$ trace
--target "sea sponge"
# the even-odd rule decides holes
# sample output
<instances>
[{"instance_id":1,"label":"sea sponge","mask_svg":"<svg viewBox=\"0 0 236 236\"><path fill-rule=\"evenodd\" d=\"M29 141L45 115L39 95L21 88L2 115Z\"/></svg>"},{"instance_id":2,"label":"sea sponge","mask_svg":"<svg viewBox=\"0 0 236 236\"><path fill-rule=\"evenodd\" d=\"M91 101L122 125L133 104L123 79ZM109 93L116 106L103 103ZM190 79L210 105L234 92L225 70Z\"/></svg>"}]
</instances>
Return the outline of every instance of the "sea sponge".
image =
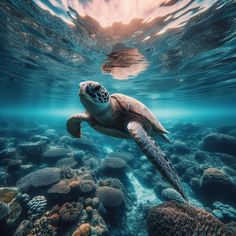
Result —
<instances>
[{"instance_id":1,"label":"sea sponge","mask_svg":"<svg viewBox=\"0 0 236 236\"><path fill-rule=\"evenodd\" d=\"M147 223L149 236L168 236L172 235L179 236L193 236L191 235L199 236L206 235L223 236L233 236L229 230L225 226L225 225L212 215L202 209L198 208L185 204L181 204L174 202L167 202L151 208L148 213L147 218Z\"/></svg>"},{"instance_id":2,"label":"sea sponge","mask_svg":"<svg viewBox=\"0 0 236 236\"><path fill-rule=\"evenodd\" d=\"M61 221L66 223L70 223L75 222L81 213L83 208L83 207L80 203L76 202L72 202L70 203L68 202L61 206L61 207L59 211L59 216Z\"/></svg>"},{"instance_id":3,"label":"sea sponge","mask_svg":"<svg viewBox=\"0 0 236 236\"><path fill-rule=\"evenodd\" d=\"M97 188L96 194L98 197L101 203L106 207L116 207L121 206L124 202L124 196L122 192L118 189L111 187L106 186L102 186Z\"/></svg>"},{"instance_id":4,"label":"sea sponge","mask_svg":"<svg viewBox=\"0 0 236 236\"><path fill-rule=\"evenodd\" d=\"M9 208L8 204L4 203L5 202L0 202L0 220L1 220L7 217L7 216L10 212L10 208Z\"/></svg>"},{"instance_id":5,"label":"sea sponge","mask_svg":"<svg viewBox=\"0 0 236 236\"><path fill-rule=\"evenodd\" d=\"M26 192L32 187L36 188L48 186L55 183L59 181L61 177L60 169L59 168L49 167L47 168L45 168L34 171L17 181L17 185L21 192Z\"/></svg>"},{"instance_id":6,"label":"sea sponge","mask_svg":"<svg viewBox=\"0 0 236 236\"><path fill-rule=\"evenodd\" d=\"M162 192L162 197L167 201L174 201L179 203L183 203L186 202L184 198L175 190L171 188L166 188L168 189L164 189Z\"/></svg>"},{"instance_id":7,"label":"sea sponge","mask_svg":"<svg viewBox=\"0 0 236 236\"><path fill-rule=\"evenodd\" d=\"M33 220L38 218L46 211L47 203L47 199L43 196L37 196L33 198L27 203L28 213L29 217L30 215L30 219L34 219Z\"/></svg>"}]
</instances>

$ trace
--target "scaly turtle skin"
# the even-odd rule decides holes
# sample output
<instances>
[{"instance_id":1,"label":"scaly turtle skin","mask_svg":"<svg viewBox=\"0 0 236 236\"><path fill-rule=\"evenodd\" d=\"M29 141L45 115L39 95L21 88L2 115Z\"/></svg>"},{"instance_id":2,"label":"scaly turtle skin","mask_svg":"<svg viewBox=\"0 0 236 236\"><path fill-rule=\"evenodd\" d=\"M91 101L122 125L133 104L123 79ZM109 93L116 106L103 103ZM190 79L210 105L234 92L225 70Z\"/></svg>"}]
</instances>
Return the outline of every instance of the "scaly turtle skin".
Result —
<instances>
[{"instance_id":1,"label":"scaly turtle skin","mask_svg":"<svg viewBox=\"0 0 236 236\"><path fill-rule=\"evenodd\" d=\"M172 165L151 136L159 135L168 140L165 134L169 133L162 125L160 122L148 108L140 102L133 98L122 94L114 94L110 95L108 91L103 86L97 82L92 81L88 81L80 83L80 89L79 93L81 102L84 106L87 112L76 114L69 118L67 122L67 131L73 136L77 138L81 137L81 127L80 125L82 121L86 121L91 127L100 132L112 136L122 138L133 138L140 148L147 157L160 172L167 181L187 200L187 198L183 191L177 174Z\"/></svg>"}]
</instances>

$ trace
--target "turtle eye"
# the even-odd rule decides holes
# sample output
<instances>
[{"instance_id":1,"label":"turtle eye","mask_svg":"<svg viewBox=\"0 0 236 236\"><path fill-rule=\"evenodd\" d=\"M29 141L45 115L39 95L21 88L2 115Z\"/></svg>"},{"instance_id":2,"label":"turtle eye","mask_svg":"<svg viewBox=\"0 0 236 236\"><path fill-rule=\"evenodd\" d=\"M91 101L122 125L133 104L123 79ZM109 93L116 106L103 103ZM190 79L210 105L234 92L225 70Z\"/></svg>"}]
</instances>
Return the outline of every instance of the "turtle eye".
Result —
<instances>
[{"instance_id":1,"label":"turtle eye","mask_svg":"<svg viewBox=\"0 0 236 236\"><path fill-rule=\"evenodd\" d=\"M101 85L98 85L93 88L92 89L93 93L94 92L98 91L101 87Z\"/></svg>"}]
</instances>

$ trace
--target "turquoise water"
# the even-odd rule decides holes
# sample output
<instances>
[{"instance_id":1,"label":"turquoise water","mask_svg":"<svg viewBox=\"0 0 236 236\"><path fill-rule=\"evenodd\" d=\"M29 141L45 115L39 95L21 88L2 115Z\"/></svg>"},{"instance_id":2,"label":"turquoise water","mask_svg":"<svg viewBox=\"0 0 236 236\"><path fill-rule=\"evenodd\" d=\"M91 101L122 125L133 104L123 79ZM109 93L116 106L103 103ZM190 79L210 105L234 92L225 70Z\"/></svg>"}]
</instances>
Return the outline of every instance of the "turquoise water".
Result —
<instances>
[{"instance_id":1,"label":"turquoise water","mask_svg":"<svg viewBox=\"0 0 236 236\"><path fill-rule=\"evenodd\" d=\"M171 143L167 143L158 137L154 138L173 165L191 205L206 210L235 230L236 212L236 104L236 1L204 0L138 1L60 0L10 1L1 0L0 5L0 122L0 202L5 202L9 208L11 204L1 197L2 189L8 187L14 187L19 197L12 202L19 207L14 213L12 207L0 223L5 235L11 235L24 219L29 221L28 229L15 235L54 235L71 235L83 223L89 224L90 235L99 235L97 226L100 220L101 235L173 235L170 228L175 226L166 222L167 232L161 224L151 223L150 208L170 200L172 195L164 190L171 187L160 175L147 159L133 140L118 139L99 133L83 122L81 139L72 138L65 127L68 117L85 109L79 99L79 84L84 81L96 81L103 85L110 93L121 93L137 99L148 107L170 133ZM47 189L60 180L26 191L29 199L24 202L18 180L29 174L40 169L66 166L70 174L61 174L60 181L68 181L65 185L70 186L70 181L86 178L93 182L93 190L87 192L70 190L64 194L49 194ZM62 208L63 204L75 202L81 206L76 206L77 217L67 221L59 211L54 210L58 218L52 224L44 214L48 210L51 217L53 206L57 204ZM118 206L105 206L98 189L103 185L117 188L124 198ZM29 200L36 196L45 196L46 207L42 206L42 213L33 217L29 210ZM180 219L181 224L189 226L184 233L177 229L175 235L193 235L192 229L197 227ZM47 218L47 230L43 231L35 222L43 216ZM107 167L105 163L108 157L116 159L121 167ZM88 202L99 197L99 204ZM57 148L52 153L48 155L50 148ZM206 235L202 230L195 235ZM208 235L218 235L212 231Z\"/></svg>"}]
</instances>

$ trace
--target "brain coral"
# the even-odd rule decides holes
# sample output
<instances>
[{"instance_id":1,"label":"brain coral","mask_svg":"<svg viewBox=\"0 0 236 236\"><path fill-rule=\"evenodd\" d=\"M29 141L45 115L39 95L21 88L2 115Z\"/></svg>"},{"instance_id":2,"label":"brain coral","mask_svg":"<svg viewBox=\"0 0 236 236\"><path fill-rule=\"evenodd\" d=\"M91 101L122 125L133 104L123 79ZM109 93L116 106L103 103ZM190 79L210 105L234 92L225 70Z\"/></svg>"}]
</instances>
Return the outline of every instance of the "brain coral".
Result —
<instances>
[{"instance_id":1,"label":"brain coral","mask_svg":"<svg viewBox=\"0 0 236 236\"><path fill-rule=\"evenodd\" d=\"M149 236L169 236L173 235L178 236L201 236L205 235L224 236L234 236L225 226L225 225L212 215L202 209L198 208L185 204L181 204L174 202L167 202L154 207L152 207L149 211L147 218L147 223Z\"/></svg>"},{"instance_id":2,"label":"brain coral","mask_svg":"<svg viewBox=\"0 0 236 236\"><path fill-rule=\"evenodd\" d=\"M183 200L183 197L175 190L171 188L166 188L168 189L164 189L162 192L162 197L167 201L174 201L179 203L183 203L186 202L184 198Z\"/></svg>"},{"instance_id":3,"label":"brain coral","mask_svg":"<svg viewBox=\"0 0 236 236\"><path fill-rule=\"evenodd\" d=\"M112 187L104 186L103 186L98 188L97 189L96 193L100 201L101 202L102 202L104 206L109 207L117 207L123 204L124 200L123 192L118 189Z\"/></svg>"},{"instance_id":4,"label":"brain coral","mask_svg":"<svg viewBox=\"0 0 236 236\"><path fill-rule=\"evenodd\" d=\"M17 183L18 188L23 192L27 192L28 191L30 187L39 188L39 187L48 186L55 183L59 181L61 177L60 169L59 168L49 167L47 168L45 168L34 171L20 179Z\"/></svg>"}]
</instances>

